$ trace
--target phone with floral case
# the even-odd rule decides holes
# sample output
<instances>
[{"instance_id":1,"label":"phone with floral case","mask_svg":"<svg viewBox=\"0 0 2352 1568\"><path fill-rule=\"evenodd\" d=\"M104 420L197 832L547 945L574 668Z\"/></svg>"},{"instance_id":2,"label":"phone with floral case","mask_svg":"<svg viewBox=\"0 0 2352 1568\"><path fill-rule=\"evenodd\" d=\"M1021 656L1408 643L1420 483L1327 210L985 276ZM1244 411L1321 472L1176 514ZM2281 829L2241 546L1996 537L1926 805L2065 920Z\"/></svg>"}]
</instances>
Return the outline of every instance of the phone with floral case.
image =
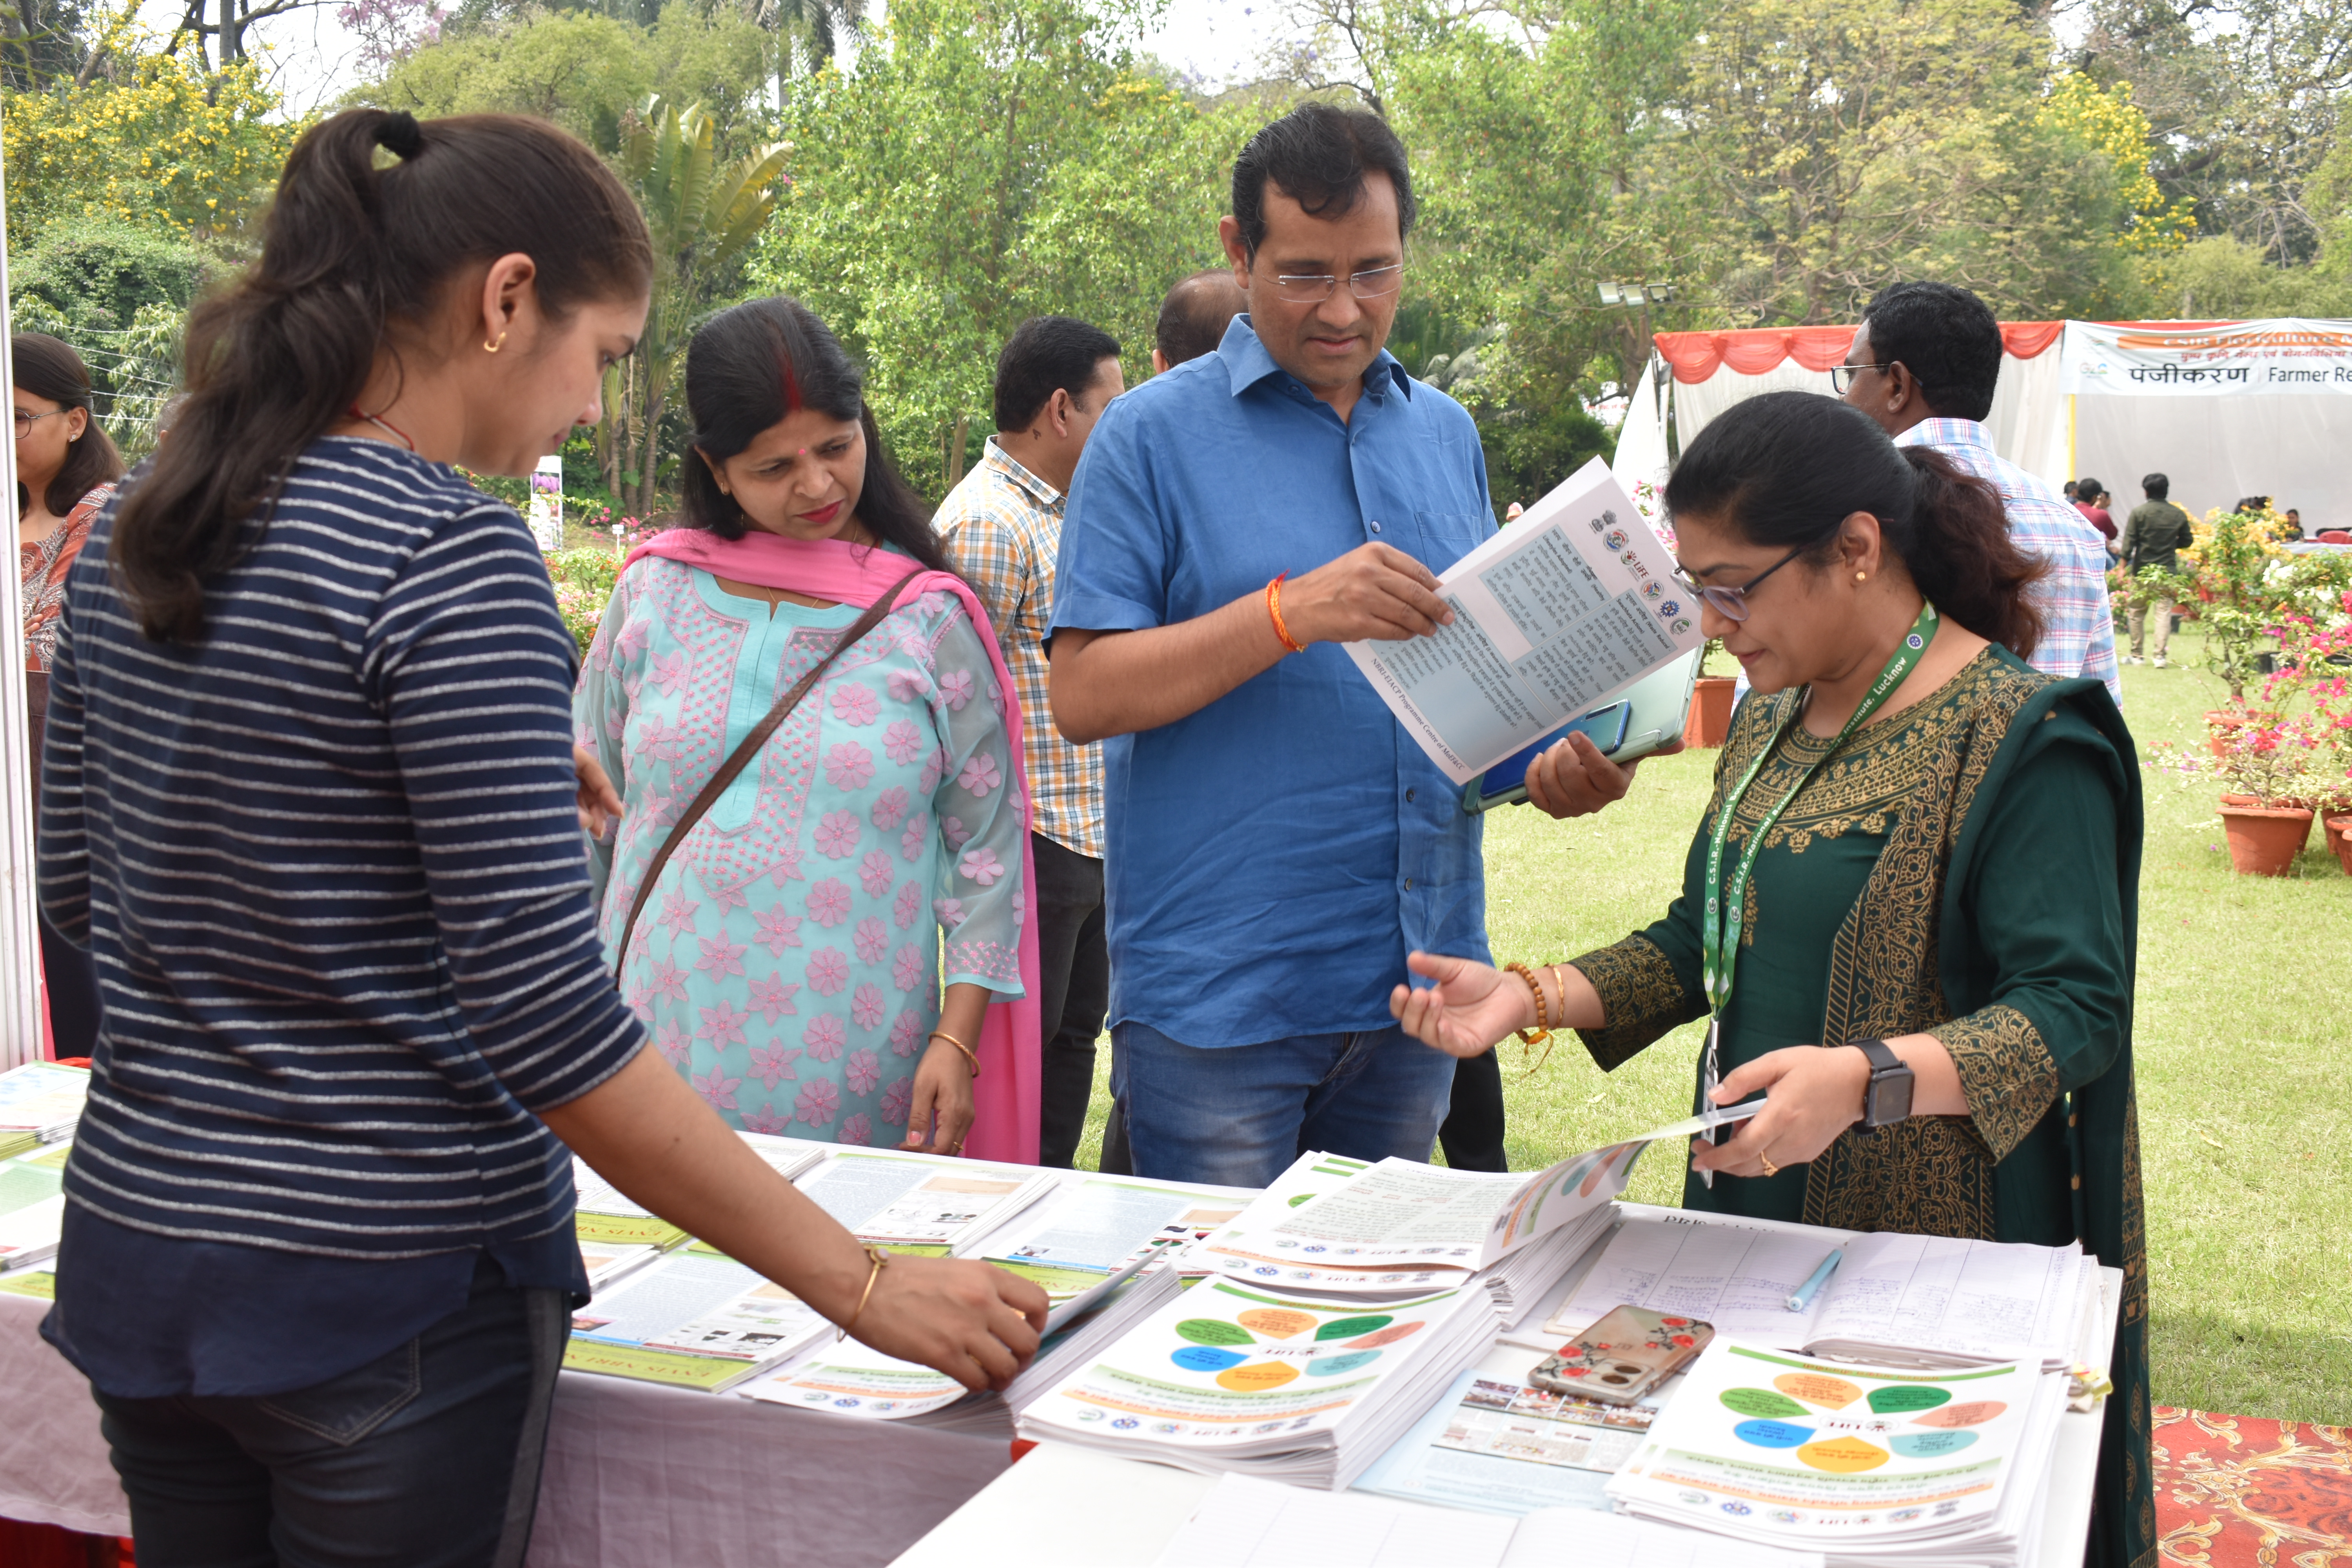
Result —
<instances>
[{"instance_id":1,"label":"phone with floral case","mask_svg":"<svg viewBox=\"0 0 2352 1568\"><path fill-rule=\"evenodd\" d=\"M1715 1336L1711 1323L1621 1304L1535 1368L1529 1380L1540 1387L1612 1404L1633 1404L1685 1366Z\"/></svg>"}]
</instances>

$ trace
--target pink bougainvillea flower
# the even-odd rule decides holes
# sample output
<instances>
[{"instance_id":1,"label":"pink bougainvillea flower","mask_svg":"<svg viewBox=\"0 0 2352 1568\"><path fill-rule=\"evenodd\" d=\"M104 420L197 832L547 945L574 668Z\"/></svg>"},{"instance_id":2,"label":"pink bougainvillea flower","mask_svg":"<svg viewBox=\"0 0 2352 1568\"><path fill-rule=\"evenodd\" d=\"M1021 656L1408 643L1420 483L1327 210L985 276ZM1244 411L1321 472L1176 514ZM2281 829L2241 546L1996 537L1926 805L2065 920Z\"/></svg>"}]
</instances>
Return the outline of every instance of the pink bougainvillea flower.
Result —
<instances>
[{"instance_id":1,"label":"pink bougainvillea flower","mask_svg":"<svg viewBox=\"0 0 2352 1568\"><path fill-rule=\"evenodd\" d=\"M696 1032L696 1038L709 1041L715 1049L722 1049L730 1043L741 1043L745 1040L744 1026L752 1016L749 1012L737 1010L730 1001L723 998L716 1004L699 1010L700 1026Z\"/></svg>"},{"instance_id":2,"label":"pink bougainvillea flower","mask_svg":"<svg viewBox=\"0 0 2352 1568\"><path fill-rule=\"evenodd\" d=\"M922 750L922 737L917 726L909 720L900 719L894 721L886 731L883 742L885 752L894 763L903 766L911 764Z\"/></svg>"},{"instance_id":3,"label":"pink bougainvillea flower","mask_svg":"<svg viewBox=\"0 0 2352 1568\"><path fill-rule=\"evenodd\" d=\"M895 867L884 851L867 851L861 862L859 881L869 897L879 898L887 893L895 876Z\"/></svg>"},{"instance_id":4,"label":"pink bougainvillea flower","mask_svg":"<svg viewBox=\"0 0 2352 1568\"><path fill-rule=\"evenodd\" d=\"M920 946L911 943L900 948L894 956L891 978L892 985L902 994L912 992L922 979L926 955Z\"/></svg>"},{"instance_id":5,"label":"pink bougainvillea flower","mask_svg":"<svg viewBox=\"0 0 2352 1568\"><path fill-rule=\"evenodd\" d=\"M682 889L672 889L664 892L661 911L656 921L656 925L668 931L673 937L681 933L685 928L692 923L693 917L698 907L698 900L688 898Z\"/></svg>"},{"instance_id":6,"label":"pink bougainvillea flower","mask_svg":"<svg viewBox=\"0 0 2352 1568\"><path fill-rule=\"evenodd\" d=\"M900 849L903 859L910 863L917 862L921 858L929 841L929 819L919 816L909 823L900 838Z\"/></svg>"},{"instance_id":7,"label":"pink bougainvillea flower","mask_svg":"<svg viewBox=\"0 0 2352 1568\"><path fill-rule=\"evenodd\" d=\"M686 1000L686 973L667 960L657 958L653 961L650 989L653 995L682 1003Z\"/></svg>"},{"instance_id":8,"label":"pink bougainvillea flower","mask_svg":"<svg viewBox=\"0 0 2352 1568\"><path fill-rule=\"evenodd\" d=\"M851 1089L860 1096L872 1094L880 1080L881 1068L878 1056L872 1050L862 1047L850 1055L845 1068L845 1079Z\"/></svg>"},{"instance_id":9,"label":"pink bougainvillea flower","mask_svg":"<svg viewBox=\"0 0 2352 1568\"><path fill-rule=\"evenodd\" d=\"M835 716L851 726L864 726L874 721L878 712L878 703L872 690L862 683L845 682L833 689L830 700Z\"/></svg>"},{"instance_id":10,"label":"pink bougainvillea flower","mask_svg":"<svg viewBox=\"0 0 2352 1568\"><path fill-rule=\"evenodd\" d=\"M791 1125L791 1120L775 1111L772 1106L759 1111L743 1113L743 1129L752 1132L769 1135L782 1135Z\"/></svg>"},{"instance_id":11,"label":"pink bougainvillea flower","mask_svg":"<svg viewBox=\"0 0 2352 1568\"><path fill-rule=\"evenodd\" d=\"M715 1068L709 1075L693 1077L690 1083L693 1089L716 1109L737 1110L735 1093L742 1082L740 1079L723 1077L721 1069Z\"/></svg>"},{"instance_id":12,"label":"pink bougainvillea flower","mask_svg":"<svg viewBox=\"0 0 2352 1568\"><path fill-rule=\"evenodd\" d=\"M941 698L951 710L961 711L971 700L975 684L971 673L966 669L947 672L939 679L939 688Z\"/></svg>"},{"instance_id":13,"label":"pink bougainvillea flower","mask_svg":"<svg viewBox=\"0 0 2352 1568\"><path fill-rule=\"evenodd\" d=\"M803 1085L795 1100L795 1119L814 1128L822 1128L830 1123L839 1109L839 1089L828 1079L815 1079Z\"/></svg>"},{"instance_id":14,"label":"pink bougainvillea flower","mask_svg":"<svg viewBox=\"0 0 2352 1568\"><path fill-rule=\"evenodd\" d=\"M659 1054L674 1065L682 1065L690 1055L691 1043L679 1024L665 1019L656 1026L654 1043Z\"/></svg>"},{"instance_id":15,"label":"pink bougainvillea flower","mask_svg":"<svg viewBox=\"0 0 2352 1568\"><path fill-rule=\"evenodd\" d=\"M1001 774L993 759L984 753L976 753L967 761L959 776L958 783L976 797L984 797L997 787L1001 781Z\"/></svg>"},{"instance_id":16,"label":"pink bougainvillea flower","mask_svg":"<svg viewBox=\"0 0 2352 1568\"><path fill-rule=\"evenodd\" d=\"M745 973L741 961L747 947L730 942L723 934L701 938L696 967L711 974L714 979Z\"/></svg>"},{"instance_id":17,"label":"pink bougainvillea flower","mask_svg":"<svg viewBox=\"0 0 2352 1568\"><path fill-rule=\"evenodd\" d=\"M859 821L855 812L837 810L824 815L814 833L814 844L820 853L835 859L846 858L856 852L861 831Z\"/></svg>"},{"instance_id":18,"label":"pink bougainvillea flower","mask_svg":"<svg viewBox=\"0 0 2352 1568\"><path fill-rule=\"evenodd\" d=\"M907 1120L911 1102L912 1082L910 1077L895 1079L885 1089L878 1110L882 1121L892 1126L903 1125Z\"/></svg>"},{"instance_id":19,"label":"pink bougainvillea flower","mask_svg":"<svg viewBox=\"0 0 2352 1568\"><path fill-rule=\"evenodd\" d=\"M827 783L838 790L854 791L864 788L872 782L875 771L872 752L856 742L842 742L828 749L824 763Z\"/></svg>"},{"instance_id":20,"label":"pink bougainvillea flower","mask_svg":"<svg viewBox=\"0 0 2352 1568\"><path fill-rule=\"evenodd\" d=\"M887 677L887 691L893 700L903 702L922 697L930 689L930 683L927 675L919 670L895 669Z\"/></svg>"},{"instance_id":21,"label":"pink bougainvillea flower","mask_svg":"<svg viewBox=\"0 0 2352 1568\"><path fill-rule=\"evenodd\" d=\"M836 1135L836 1141L845 1145L866 1146L872 1142L872 1126L870 1118L865 1112L857 1112L845 1120Z\"/></svg>"},{"instance_id":22,"label":"pink bougainvillea flower","mask_svg":"<svg viewBox=\"0 0 2352 1568\"><path fill-rule=\"evenodd\" d=\"M933 900L932 907L935 915L941 926L951 931L959 927L967 917L960 900L950 898Z\"/></svg>"},{"instance_id":23,"label":"pink bougainvillea flower","mask_svg":"<svg viewBox=\"0 0 2352 1568\"><path fill-rule=\"evenodd\" d=\"M793 1063L803 1054L801 1048L775 1045L766 1047L753 1047L750 1053L751 1075L760 1079L765 1088L772 1090L780 1080L796 1080L797 1075Z\"/></svg>"},{"instance_id":24,"label":"pink bougainvillea flower","mask_svg":"<svg viewBox=\"0 0 2352 1568\"><path fill-rule=\"evenodd\" d=\"M830 1015L821 1015L809 1020L803 1031L803 1042L811 1057L817 1061L829 1063L839 1058L846 1042L846 1030L841 1019Z\"/></svg>"},{"instance_id":25,"label":"pink bougainvillea flower","mask_svg":"<svg viewBox=\"0 0 2352 1568\"><path fill-rule=\"evenodd\" d=\"M809 917L824 928L833 929L847 919L852 906L852 896L848 887L837 879L828 878L811 886L805 900L805 908Z\"/></svg>"},{"instance_id":26,"label":"pink bougainvillea flower","mask_svg":"<svg viewBox=\"0 0 2352 1568\"><path fill-rule=\"evenodd\" d=\"M769 950L772 955L781 957L785 949L803 945L798 931L802 917L785 913L780 909L772 907L761 910L755 916L757 930L755 941Z\"/></svg>"},{"instance_id":27,"label":"pink bougainvillea flower","mask_svg":"<svg viewBox=\"0 0 2352 1568\"><path fill-rule=\"evenodd\" d=\"M878 796L871 814L872 824L882 832L895 831L905 818L909 806L909 798L904 787L893 785Z\"/></svg>"},{"instance_id":28,"label":"pink bougainvillea flower","mask_svg":"<svg viewBox=\"0 0 2352 1568\"><path fill-rule=\"evenodd\" d=\"M879 986L868 982L860 984L853 994L852 1020L861 1030L872 1030L879 1026L887 1010L883 994Z\"/></svg>"},{"instance_id":29,"label":"pink bougainvillea flower","mask_svg":"<svg viewBox=\"0 0 2352 1568\"><path fill-rule=\"evenodd\" d=\"M837 949L827 947L815 950L809 958L805 973L807 984L818 994L828 996L837 994L846 984L849 973L847 958Z\"/></svg>"},{"instance_id":30,"label":"pink bougainvillea flower","mask_svg":"<svg viewBox=\"0 0 2352 1568\"><path fill-rule=\"evenodd\" d=\"M940 825L942 836L952 850L961 850L971 837L971 830L966 826L959 817L950 816L943 818Z\"/></svg>"},{"instance_id":31,"label":"pink bougainvillea flower","mask_svg":"<svg viewBox=\"0 0 2352 1568\"><path fill-rule=\"evenodd\" d=\"M779 1016L796 1015L797 1010L793 999L799 988L799 984L783 982L781 973L750 981L750 1012L760 1014L767 1024L772 1025Z\"/></svg>"},{"instance_id":32,"label":"pink bougainvillea flower","mask_svg":"<svg viewBox=\"0 0 2352 1568\"><path fill-rule=\"evenodd\" d=\"M1001 863L992 848L983 846L966 850L957 865L961 875L984 888L992 886L993 882L1006 874L1006 868Z\"/></svg>"},{"instance_id":33,"label":"pink bougainvillea flower","mask_svg":"<svg viewBox=\"0 0 2352 1568\"><path fill-rule=\"evenodd\" d=\"M895 1057L905 1058L912 1055L919 1040L924 1036L926 1017L913 1010L900 1014L894 1023L889 1037L889 1046Z\"/></svg>"},{"instance_id":34,"label":"pink bougainvillea flower","mask_svg":"<svg viewBox=\"0 0 2352 1568\"><path fill-rule=\"evenodd\" d=\"M893 910L893 920L898 929L906 930L911 927L921 908L921 889L917 883L911 881L901 886L894 901Z\"/></svg>"},{"instance_id":35,"label":"pink bougainvillea flower","mask_svg":"<svg viewBox=\"0 0 2352 1568\"><path fill-rule=\"evenodd\" d=\"M879 918L870 916L860 920L854 931L855 947L859 962L868 964L879 963L887 948L888 939L887 927Z\"/></svg>"}]
</instances>

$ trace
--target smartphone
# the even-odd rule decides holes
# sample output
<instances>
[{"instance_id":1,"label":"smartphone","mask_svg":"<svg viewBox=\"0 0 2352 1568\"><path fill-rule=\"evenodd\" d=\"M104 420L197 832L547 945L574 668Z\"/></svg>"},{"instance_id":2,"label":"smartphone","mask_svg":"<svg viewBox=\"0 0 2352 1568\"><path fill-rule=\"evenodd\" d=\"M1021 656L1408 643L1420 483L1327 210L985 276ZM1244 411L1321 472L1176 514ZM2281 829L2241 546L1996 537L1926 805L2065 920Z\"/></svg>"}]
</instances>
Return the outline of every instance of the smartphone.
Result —
<instances>
[{"instance_id":1,"label":"smartphone","mask_svg":"<svg viewBox=\"0 0 2352 1568\"><path fill-rule=\"evenodd\" d=\"M1535 1368L1529 1380L1540 1387L1612 1404L1632 1404L1648 1394L1692 1361L1715 1336L1713 1326L1704 1321L1621 1304Z\"/></svg>"},{"instance_id":2,"label":"smartphone","mask_svg":"<svg viewBox=\"0 0 2352 1568\"><path fill-rule=\"evenodd\" d=\"M1634 684L1620 700L1577 718L1486 771L1465 786L1462 802L1464 811L1473 815L1528 800L1526 773L1536 758L1577 731L1588 735L1601 753L1622 764L1646 755L1683 735L1700 658L1696 652L1683 657Z\"/></svg>"}]
</instances>

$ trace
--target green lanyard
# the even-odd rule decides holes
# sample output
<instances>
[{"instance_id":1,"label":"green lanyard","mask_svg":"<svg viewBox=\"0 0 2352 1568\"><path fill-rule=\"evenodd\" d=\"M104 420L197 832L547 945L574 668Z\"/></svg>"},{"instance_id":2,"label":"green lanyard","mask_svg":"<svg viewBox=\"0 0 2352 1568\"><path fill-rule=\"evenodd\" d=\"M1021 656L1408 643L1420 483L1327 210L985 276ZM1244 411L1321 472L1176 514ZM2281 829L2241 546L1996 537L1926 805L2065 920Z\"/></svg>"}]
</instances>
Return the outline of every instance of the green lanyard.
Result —
<instances>
[{"instance_id":1,"label":"green lanyard","mask_svg":"<svg viewBox=\"0 0 2352 1568\"><path fill-rule=\"evenodd\" d=\"M1800 699L1790 717L1759 752L1724 800L1709 835L1702 921L1703 984L1712 1009L1706 1042L1705 1087L1710 1094L1718 1082L1718 1044L1722 1016L1731 994L1741 931L1742 905L1753 866L1770 829L1813 774L1876 711L1918 664L1937 630L1938 616L1928 603L1826 752L1801 770L1795 782L1753 828L1727 892L1722 884L1722 868L1728 834L1740 801L1804 709L1810 688Z\"/></svg>"}]
</instances>

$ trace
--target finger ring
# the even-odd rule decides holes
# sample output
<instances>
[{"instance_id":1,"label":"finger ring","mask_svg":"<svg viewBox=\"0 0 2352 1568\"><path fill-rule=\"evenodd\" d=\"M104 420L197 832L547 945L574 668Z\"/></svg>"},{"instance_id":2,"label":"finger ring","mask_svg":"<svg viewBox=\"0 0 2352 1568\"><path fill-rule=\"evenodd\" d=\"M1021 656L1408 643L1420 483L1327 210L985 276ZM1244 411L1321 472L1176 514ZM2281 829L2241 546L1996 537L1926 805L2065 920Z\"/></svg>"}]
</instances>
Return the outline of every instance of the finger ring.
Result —
<instances>
[{"instance_id":1,"label":"finger ring","mask_svg":"<svg viewBox=\"0 0 2352 1568\"><path fill-rule=\"evenodd\" d=\"M1769 1157L1759 1151L1759 1159L1763 1168L1763 1173L1768 1178L1778 1175L1780 1169L1768 1158Z\"/></svg>"}]
</instances>

